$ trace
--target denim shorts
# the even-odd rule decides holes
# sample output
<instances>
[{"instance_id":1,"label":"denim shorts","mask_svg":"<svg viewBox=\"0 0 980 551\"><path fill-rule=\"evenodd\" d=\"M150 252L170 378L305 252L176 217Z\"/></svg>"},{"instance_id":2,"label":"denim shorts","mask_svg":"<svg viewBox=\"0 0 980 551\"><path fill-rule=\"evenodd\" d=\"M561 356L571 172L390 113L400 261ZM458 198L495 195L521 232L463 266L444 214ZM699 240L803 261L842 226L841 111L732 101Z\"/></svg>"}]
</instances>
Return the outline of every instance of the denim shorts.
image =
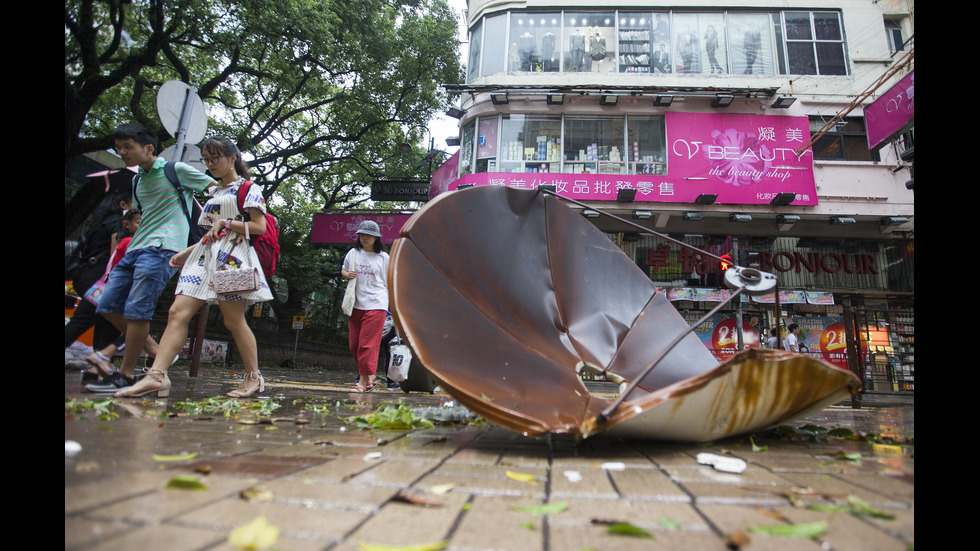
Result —
<instances>
[{"instance_id":1,"label":"denim shorts","mask_svg":"<svg viewBox=\"0 0 980 551\"><path fill-rule=\"evenodd\" d=\"M97 308L97 313L121 313L125 319L140 320L148 320L152 319L158 300L170 278L176 273L177 269L169 266L169 260L176 252L158 247L146 247L128 251L121 261L111 270L109 278Z\"/></svg>"}]
</instances>

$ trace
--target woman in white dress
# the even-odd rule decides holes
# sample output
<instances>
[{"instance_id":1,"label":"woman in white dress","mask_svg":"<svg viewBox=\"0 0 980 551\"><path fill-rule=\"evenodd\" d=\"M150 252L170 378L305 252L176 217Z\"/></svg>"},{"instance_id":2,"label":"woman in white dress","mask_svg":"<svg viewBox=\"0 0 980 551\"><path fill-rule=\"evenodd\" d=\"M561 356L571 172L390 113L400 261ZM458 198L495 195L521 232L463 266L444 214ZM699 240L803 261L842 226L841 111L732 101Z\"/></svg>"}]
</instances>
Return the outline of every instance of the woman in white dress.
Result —
<instances>
[{"instance_id":1,"label":"woman in white dress","mask_svg":"<svg viewBox=\"0 0 980 551\"><path fill-rule=\"evenodd\" d=\"M147 376L135 384L116 393L116 397L139 396L154 392L160 397L168 396L171 384L167 374L169 363L163 359L176 357L185 343L191 318L205 303L218 304L226 326L234 338L245 367L244 379L238 388L226 395L243 398L264 390L264 381L258 369L257 347L255 338L245 319L245 308L250 304L270 300L272 296L255 251L245 236L246 226L250 237L265 233L265 202L258 185L249 186L244 205L245 216L239 211L238 189L249 177L249 172L236 145L229 138L217 137L206 140L202 146L202 157L212 177L220 181L221 186L204 206L198 225L211 227L200 242L174 255L170 261L171 266L181 269L174 302L169 311L168 323L160 342L155 361ZM237 294L216 294L212 282L216 269L226 266L233 267L248 265L258 268L259 284L256 291Z\"/></svg>"}]
</instances>

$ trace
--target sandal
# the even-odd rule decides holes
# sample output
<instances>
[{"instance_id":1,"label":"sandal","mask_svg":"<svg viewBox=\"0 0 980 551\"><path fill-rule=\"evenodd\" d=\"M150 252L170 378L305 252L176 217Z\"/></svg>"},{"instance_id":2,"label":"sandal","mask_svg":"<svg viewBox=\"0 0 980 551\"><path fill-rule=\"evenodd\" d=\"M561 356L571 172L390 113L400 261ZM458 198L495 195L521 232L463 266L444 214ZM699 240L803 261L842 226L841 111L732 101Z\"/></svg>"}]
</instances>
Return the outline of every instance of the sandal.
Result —
<instances>
[{"instance_id":1,"label":"sandal","mask_svg":"<svg viewBox=\"0 0 980 551\"><path fill-rule=\"evenodd\" d=\"M372 383L367 385L366 387L362 387L360 384L356 384L351 390L353 392L361 393L373 391L376 385Z\"/></svg>"},{"instance_id":2,"label":"sandal","mask_svg":"<svg viewBox=\"0 0 980 551\"><path fill-rule=\"evenodd\" d=\"M250 396L256 392L264 392L264 379L258 371L245 373L241 384L234 390L226 394L226 396L237 398L245 398Z\"/></svg>"},{"instance_id":3,"label":"sandal","mask_svg":"<svg viewBox=\"0 0 980 551\"><path fill-rule=\"evenodd\" d=\"M125 387L121 389L114 394L115 397L139 397L153 392L157 393L158 398L163 398L168 397L172 386L167 373L159 370L150 370L144 378L131 386Z\"/></svg>"},{"instance_id":4,"label":"sandal","mask_svg":"<svg viewBox=\"0 0 980 551\"><path fill-rule=\"evenodd\" d=\"M96 351L85 358L86 362L92 365L97 370L97 374L103 378L109 377L117 370L111 359L102 354L100 351Z\"/></svg>"}]
</instances>

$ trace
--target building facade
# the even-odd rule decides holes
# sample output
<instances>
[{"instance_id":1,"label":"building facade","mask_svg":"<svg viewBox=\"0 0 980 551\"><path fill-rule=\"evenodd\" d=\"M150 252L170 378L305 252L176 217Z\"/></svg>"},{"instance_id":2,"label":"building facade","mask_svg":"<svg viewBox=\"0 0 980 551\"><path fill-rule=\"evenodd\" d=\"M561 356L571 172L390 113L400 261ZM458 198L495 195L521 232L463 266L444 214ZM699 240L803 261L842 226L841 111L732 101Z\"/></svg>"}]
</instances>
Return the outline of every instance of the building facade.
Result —
<instances>
[{"instance_id":1,"label":"building facade","mask_svg":"<svg viewBox=\"0 0 980 551\"><path fill-rule=\"evenodd\" d=\"M904 392L914 391L914 193L909 170L914 131L910 122L881 143L870 147L864 109L912 71L913 6L912 2L848 0L667 3L623 0L607 5L571 0L469 0L468 9L469 46L466 83L446 88L460 94L460 149L444 190L471 185L500 185L530 189L549 184L557 193L716 255L731 255L739 265L755 267L777 275L779 293L740 301L698 328L706 345L722 358L740 347L765 345L771 330L797 323L810 353L854 370L865 379L865 391ZM627 253L693 322L726 294L716 260L602 215L591 220ZM915 100L910 88L900 99ZM588 217L592 209L573 204Z\"/></svg>"}]
</instances>

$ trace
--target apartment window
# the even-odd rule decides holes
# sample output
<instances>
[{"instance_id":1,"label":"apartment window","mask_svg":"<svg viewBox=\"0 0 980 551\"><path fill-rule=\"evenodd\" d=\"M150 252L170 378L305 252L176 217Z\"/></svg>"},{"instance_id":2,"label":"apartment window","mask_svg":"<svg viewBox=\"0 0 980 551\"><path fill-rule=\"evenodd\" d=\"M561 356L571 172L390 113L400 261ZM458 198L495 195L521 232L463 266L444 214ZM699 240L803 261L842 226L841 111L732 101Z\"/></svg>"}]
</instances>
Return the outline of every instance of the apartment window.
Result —
<instances>
[{"instance_id":1,"label":"apartment window","mask_svg":"<svg viewBox=\"0 0 980 551\"><path fill-rule=\"evenodd\" d=\"M783 12L786 49L790 74L835 75L847 75L844 51L843 35L839 15L835 12L789 12Z\"/></svg>"},{"instance_id":2,"label":"apartment window","mask_svg":"<svg viewBox=\"0 0 980 551\"><path fill-rule=\"evenodd\" d=\"M879 160L878 152L871 152L868 148L864 119L857 117L847 117L838 123L813 144L814 160L872 161ZM810 117L810 124L811 133L815 133L822 128L830 117Z\"/></svg>"},{"instance_id":3,"label":"apartment window","mask_svg":"<svg viewBox=\"0 0 980 551\"><path fill-rule=\"evenodd\" d=\"M885 26L886 34L889 50L892 53L904 50L904 40L901 26L899 21L889 19L885 19Z\"/></svg>"}]
</instances>

